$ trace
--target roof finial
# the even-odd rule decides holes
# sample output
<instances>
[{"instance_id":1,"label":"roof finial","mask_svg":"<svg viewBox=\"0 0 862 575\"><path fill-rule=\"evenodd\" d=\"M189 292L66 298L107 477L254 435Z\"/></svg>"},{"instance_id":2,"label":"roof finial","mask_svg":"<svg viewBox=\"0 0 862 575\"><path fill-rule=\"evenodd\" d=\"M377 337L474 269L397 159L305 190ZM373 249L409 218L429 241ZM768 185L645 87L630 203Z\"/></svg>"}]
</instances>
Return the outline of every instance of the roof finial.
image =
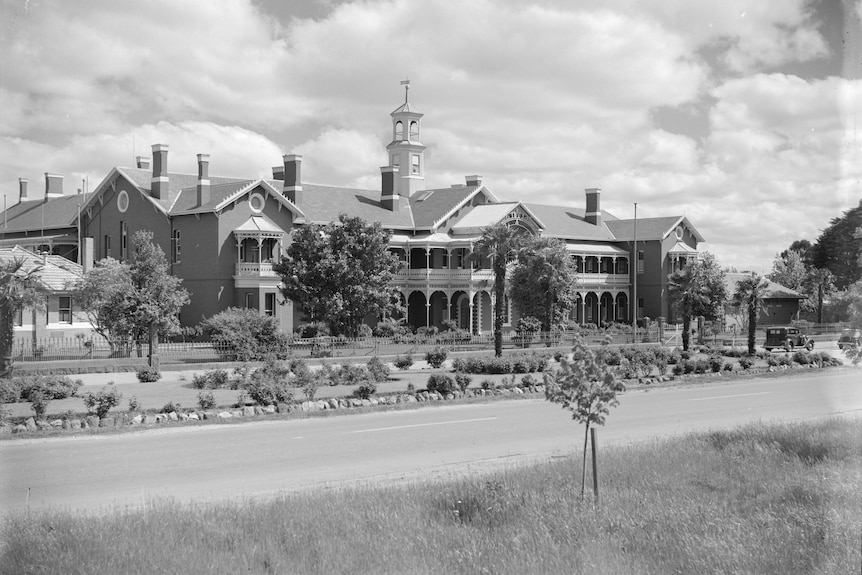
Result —
<instances>
[{"instance_id":1,"label":"roof finial","mask_svg":"<svg viewBox=\"0 0 862 575\"><path fill-rule=\"evenodd\" d=\"M408 102L409 90L410 86L410 82L409 77L408 79L401 81L401 85L405 86L405 104L409 103Z\"/></svg>"}]
</instances>

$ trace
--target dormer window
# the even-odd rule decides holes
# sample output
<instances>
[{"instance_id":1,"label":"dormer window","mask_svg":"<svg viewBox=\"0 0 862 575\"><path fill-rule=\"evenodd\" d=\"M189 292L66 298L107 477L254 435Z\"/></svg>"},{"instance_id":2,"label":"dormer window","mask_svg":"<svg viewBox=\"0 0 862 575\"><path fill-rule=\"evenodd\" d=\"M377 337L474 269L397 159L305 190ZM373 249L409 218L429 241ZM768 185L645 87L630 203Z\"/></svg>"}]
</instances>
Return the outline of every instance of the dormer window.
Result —
<instances>
[{"instance_id":1,"label":"dormer window","mask_svg":"<svg viewBox=\"0 0 862 575\"><path fill-rule=\"evenodd\" d=\"M397 121L395 125L395 140L401 140L403 139L404 131L403 123L401 121Z\"/></svg>"},{"instance_id":2,"label":"dormer window","mask_svg":"<svg viewBox=\"0 0 862 575\"><path fill-rule=\"evenodd\" d=\"M419 135L419 125L417 121L412 121L410 124L410 129L409 134L411 140L418 139Z\"/></svg>"}]
</instances>

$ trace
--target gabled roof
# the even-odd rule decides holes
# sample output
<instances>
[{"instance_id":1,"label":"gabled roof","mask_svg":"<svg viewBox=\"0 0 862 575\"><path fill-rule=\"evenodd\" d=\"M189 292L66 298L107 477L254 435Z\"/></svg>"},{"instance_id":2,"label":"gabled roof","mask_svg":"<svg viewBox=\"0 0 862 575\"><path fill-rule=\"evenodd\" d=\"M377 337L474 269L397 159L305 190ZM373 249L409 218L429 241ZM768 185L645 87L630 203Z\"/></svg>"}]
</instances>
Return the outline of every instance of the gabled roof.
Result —
<instances>
[{"instance_id":1,"label":"gabled roof","mask_svg":"<svg viewBox=\"0 0 862 575\"><path fill-rule=\"evenodd\" d=\"M261 214L249 217L245 222L233 230L235 232L258 233L260 232L272 234L283 234L285 232L267 217Z\"/></svg>"},{"instance_id":2,"label":"gabled roof","mask_svg":"<svg viewBox=\"0 0 862 575\"><path fill-rule=\"evenodd\" d=\"M50 291L68 291L83 277L83 267L63 257L55 255L44 255L36 254L16 246L12 248L0 248L0 262L10 262L16 259L25 261L22 270L29 271L41 266L38 276L43 286Z\"/></svg>"},{"instance_id":3,"label":"gabled roof","mask_svg":"<svg viewBox=\"0 0 862 575\"><path fill-rule=\"evenodd\" d=\"M794 300L807 299L807 296L801 293L770 280L766 279L767 285L764 294L764 299L789 299ZM727 293L732 296L736 289L737 283L743 279L751 277L752 273L747 273L725 272L725 284L727 289Z\"/></svg>"},{"instance_id":4,"label":"gabled roof","mask_svg":"<svg viewBox=\"0 0 862 575\"><path fill-rule=\"evenodd\" d=\"M381 204L381 191L375 191L327 186L303 182L301 201L298 207L302 210L308 223L327 223L336 221L341 213L354 217L360 217L369 222L379 222L384 228L399 229L412 229L414 225L409 206L402 199L402 207L393 212ZM281 187L281 182L276 181L272 183Z\"/></svg>"},{"instance_id":5,"label":"gabled roof","mask_svg":"<svg viewBox=\"0 0 862 575\"><path fill-rule=\"evenodd\" d=\"M485 204L474 206L464 213L450 228L453 233L464 234L480 234L482 229L499 223L514 210L520 208L532 218L538 228L543 230L544 224L525 205L519 202L507 202L501 203Z\"/></svg>"},{"instance_id":6,"label":"gabled roof","mask_svg":"<svg viewBox=\"0 0 862 575\"><path fill-rule=\"evenodd\" d=\"M704 239L685 216L669 216L671 217L643 218L637 218L637 240L663 240L676 230L677 225L684 224L694 234L698 241L703 243ZM635 219L625 219L606 222L608 227L617 239L621 241L634 241Z\"/></svg>"},{"instance_id":7,"label":"gabled roof","mask_svg":"<svg viewBox=\"0 0 862 575\"><path fill-rule=\"evenodd\" d=\"M482 186L457 186L453 187L418 191L411 196L409 203L416 229L431 229L437 226L450 217L456 210L460 209L480 193L485 193L495 200L494 196Z\"/></svg>"},{"instance_id":8,"label":"gabled roof","mask_svg":"<svg viewBox=\"0 0 862 575\"><path fill-rule=\"evenodd\" d=\"M603 223L597 226L586 221L584 209L550 205L527 203L523 204L530 209L545 225L543 236L575 240L599 240L612 241L616 239L605 224L605 219L610 219L614 217L606 212L602 213Z\"/></svg>"},{"instance_id":9,"label":"gabled roof","mask_svg":"<svg viewBox=\"0 0 862 575\"><path fill-rule=\"evenodd\" d=\"M77 210L78 204L84 205L92 194L75 194L51 198L24 201L10 207L5 211L5 220L6 226L4 232L17 232L47 230L77 226Z\"/></svg>"}]
</instances>

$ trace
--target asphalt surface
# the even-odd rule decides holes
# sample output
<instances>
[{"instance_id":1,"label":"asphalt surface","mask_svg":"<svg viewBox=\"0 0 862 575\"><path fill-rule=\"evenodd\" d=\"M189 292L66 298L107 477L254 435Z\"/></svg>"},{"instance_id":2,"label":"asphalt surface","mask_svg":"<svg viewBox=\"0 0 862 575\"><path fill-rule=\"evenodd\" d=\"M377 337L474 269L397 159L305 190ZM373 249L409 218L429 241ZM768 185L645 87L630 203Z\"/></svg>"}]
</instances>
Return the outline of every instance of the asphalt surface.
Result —
<instances>
[{"instance_id":1,"label":"asphalt surface","mask_svg":"<svg viewBox=\"0 0 862 575\"><path fill-rule=\"evenodd\" d=\"M110 435L0 441L0 509L11 511L53 506L76 510L105 511L119 507L141 506L157 498L172 498L180 502L201 502L273 495L285 491L353 484L384 484L445 478L574 453L580 451L584 428L572 421L568 412L540 399L465 405L451 404L408 411L374 412L346 416L165 429ZM802 420L831 416L862 417L862 371L858 368L841 368L777 378L757 378L735 382L627 392L598 433L601 446L672 436L690 431L723 428L751 421Z\"/></svg>"}]
</instances>

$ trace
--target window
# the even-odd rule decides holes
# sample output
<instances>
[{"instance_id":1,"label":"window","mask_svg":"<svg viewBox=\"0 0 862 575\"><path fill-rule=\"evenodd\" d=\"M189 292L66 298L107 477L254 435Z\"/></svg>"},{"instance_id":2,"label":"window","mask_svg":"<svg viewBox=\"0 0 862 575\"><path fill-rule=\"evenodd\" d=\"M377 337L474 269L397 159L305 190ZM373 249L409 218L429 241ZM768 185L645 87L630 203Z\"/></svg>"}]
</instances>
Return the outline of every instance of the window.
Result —
<instances>
[{"instance_id":1,"label":"window","mask_svg":"<svg viewBox=\"0 0 862 575\"><path fill-rule=\"evenodd\" d=\"M644 272L644 251L642 250L638 250L637 265L637 273L639 274L643 274Z\"/></svg>"},{"instance_id":2,"label":"window","mask_svg":"<svg viewBox=\"0 0 862 575\"><path fill-rule=\"evenodd\" d=\"M395 140L402 140L404 131L403 124L401 121L397 121L395 125Z\"/></svg>"},{"instance_id":3,"label":"window","mask_svg":"<svg viewBox=\"0 0 862 575\"><path fill-rule=\"evenodd\" d=\"M111 255L111 236L109 235L105 235L104 238L104 257L110 257Z\"/></svg>"},{"instance_id":4,"label":"window","mask_svg":"<svg viewBox=\"0 0 862 575\"><path fill-rule=\"evenodd\" d=\"M71 296L59 296L59 323L63 323L72 324L72 315Z\"/></svg>"},{"instance_id":5,"label":"window","mask_svg":"<svg viewBox=\"0 0 862 575\"><path fill-rule=\"evenodd\" d=\"M181 243L180 239L181 237L180 230L174 229L172 232L171 243L172 263L176 264L181 262Z\"/></svg>"},{"instance_id":6,"label":"window","mask_svg":"<svg viewBox=\"0 0 862 575\"><path fill-rule=\"evenodd\" d=\"M253 296L253 294L249 292L248 291L245 295L245 308L246 308L250 309L254 307Z\"/></svg>"},{"instance_id":7,"label":"window","mask_svg":"<svg viewBox=\"0 0 862 575\"><path fill-rule=\"evenodd\" d=\"M125 221L120 221L120 227L121 243L120 248L121 250L120 255L121 259L125 260L128 256L128 233L127 226Z\"/></svg>"},{"instance_id":8,"label":"window","mask_svg":"<svg viewBox=\"0 0 862 575\"><path fill-rule=\"evenodd\" d=\"M275 315L276 297L276 293L265 293L265 315L271 317Z\"/></svg>"},{"instance_id":9,"label":"window","mask_svg":"<svg viewBox=\"0 0 862 575\"><path fill-rule=\"evenodd\" d=\"M412 156L412 174L417 175L421 174L420 157L417 153Z\"/></svg>"},{"instance_id":10,"label":"window","mask_svg":"<svg viewBox=\"0 0 862 575\"><path fill-rule=\"evenodd\" d=\"M397 154L393 154L392 159L392 166L397 168L400 166L400 162L399 155Z\"/></svg>"},{"instance_id":11,"label":"window","mask_svg":"<svg viewBox=\"0 0 862 575\"><path fill-rule=\"evenodd\" d=\"M15 314L13 320L13 325L18 327L23 326L23 309L19 308Z\"/></svg>"}]
</instances>

